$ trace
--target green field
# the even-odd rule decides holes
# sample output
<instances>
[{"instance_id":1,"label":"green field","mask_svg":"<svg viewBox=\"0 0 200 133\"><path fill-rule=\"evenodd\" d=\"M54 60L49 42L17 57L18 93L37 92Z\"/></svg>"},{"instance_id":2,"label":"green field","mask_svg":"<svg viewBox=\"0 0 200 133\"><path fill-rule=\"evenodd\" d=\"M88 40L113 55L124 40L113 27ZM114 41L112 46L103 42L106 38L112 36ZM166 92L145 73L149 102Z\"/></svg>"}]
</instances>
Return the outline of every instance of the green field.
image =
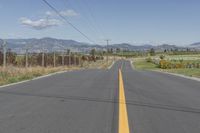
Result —
<instances>
[{"instance_id":1,"label":"green field","mask_svg":"<svg viewBox=\"0 0 200 133\"><path fill-rule=\"evenodd\" d=\"M144 59L146 58L137 58L133 60L133 64L136 69L141 70L152 70L159 69L156 65L150 62L148 62Z\"/></svg>"},{"instance_id":2,"label":"green field","mask_svg":"<svg viewBox=\"0 0 200 133\"><path fill-rule=\"evenodd\" d=\"M146 58L134 58L133 60L133 64L136 69L141 70L151 70L162 71L167 72L180 74L193 77L199 77L200 79L200 68L187 68L171 69L162 69L160 68L156 65L150 62L148 62L147 63ZM195 54L197 55L165 55L165 60L169 60L173 62L179 62L181 59L183 63L189 62L190 63L200 63L200 54ZM151 57L153 59L159 59L159 55Z\"/></svg>"}]
</instances>

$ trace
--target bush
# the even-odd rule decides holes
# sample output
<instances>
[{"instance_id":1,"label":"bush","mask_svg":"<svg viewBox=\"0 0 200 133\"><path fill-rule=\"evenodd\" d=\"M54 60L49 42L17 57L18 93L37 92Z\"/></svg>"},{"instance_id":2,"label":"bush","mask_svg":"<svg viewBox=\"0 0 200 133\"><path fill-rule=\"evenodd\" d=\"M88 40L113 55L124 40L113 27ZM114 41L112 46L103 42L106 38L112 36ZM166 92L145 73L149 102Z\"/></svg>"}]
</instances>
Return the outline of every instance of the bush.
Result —
<instances>
[{"instance_id":1,"label":"bush","mask_svg":"<svg viewBox=\"0 0 200 133\"><path fill-rule=\"evenodd\" d=\"M146 58L146 62L152 62L152 60L149 56L149 58Z\"/></svg>"},{"instance_id":2,"label":"bush","mask_svg":"<svg viewBox=\"0 0 200 133\"><path fill-rule=\"evenodd\" d=\"M159 65L160 68L165 69L171 69L172 68L172 64L169 62L165 60L160 60Z\"/></svg>"},{"instance_id":3,"label":"bush","mask_svg":"<svg viewBox=\"0 0 200 133\"><path fill-rule=\"evenodd\" d=\"M162 60L166 57L164 55L160 55L160 59Z\"/></svg>"},{"instance_id":4,"label":"bush","mask_svg":"<svg viewBox=\"0 0 200 133\"><path fill-rule=\"evenodd\" d=\"M152 48L151 47L149 54L150 52L150 56L155 56L156 54L154 49Z\"/></svg>"}]
</instances>

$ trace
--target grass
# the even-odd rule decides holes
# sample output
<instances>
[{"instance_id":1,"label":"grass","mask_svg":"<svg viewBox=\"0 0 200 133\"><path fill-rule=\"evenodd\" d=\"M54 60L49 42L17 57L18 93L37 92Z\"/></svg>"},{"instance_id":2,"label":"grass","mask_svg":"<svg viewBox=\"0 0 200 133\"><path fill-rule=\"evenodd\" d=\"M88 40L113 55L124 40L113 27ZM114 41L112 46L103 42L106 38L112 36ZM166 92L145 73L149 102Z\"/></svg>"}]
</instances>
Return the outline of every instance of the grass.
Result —
<instances>
[{"instance_id":1,"label":"grass","mask_svg":"<svg viewBox=\"0 0 200 133\"><path fill-rule=\"evenodd\" d=\"M9 65L6 69L0 68L0 85L4 85L6 84L13 83L25 80L32 79L36 77L43 76L41 75L46 75L52 73L60 71L68 70L79 69L76 67L69 67L71 68L65 67L49 67L45 68L39 67L32 67L25 69L27 68L21 68L10 66Z\"/></svg>"},{"instance_id":2,"label":"grass","mask_svg":"<svg viewBox=\"0 0 200 133\"><path fill-rule=\"evenodd\" d=\"M84 68L91 69L106 69L112 64L114 60L113 57L109 57L108 62L104 59L105 60L99 60L95 62L85 62L83 65Z\"/></svg>"},{"instance_id":3,"label":"grass","mask_svg":"<svg viewBox=\"0 0 200 133\"><path fill-rule=\"evenodd\" d=\"M185 75L185 76L196 77L200 78L200 69L196 68L188 69L184 68L182 69L170 69L164 70L166 69L160 71L163 71L173 73Z\"/></svg>"},{"instance_id":4,"label":"grass","mask_svg":"<svg viewBox=\"0 0 200 133\"><path fill-rule=\"evenodd\" d=\"M191 69L187 68L173 69L162 69L158 68L155 64L146 61L145 58L136 58L134 59L133 60L133 64L136 69L141 70L151 70L162 71L166 72L179 74L192 77L196 77L200 78L200 69L196 68L189 68ZM192 59L193 56L194 58L194 55L188 55L188 57L186 56L182 57L185 59L184 62L199 62L200 57L198 58L196 58L200 55L196 55L194 59L193 57L193 60ZM171 59L173 59L179 58L179 55L175 56L173 54L173 58L171 56Z\"/></svg>"},{"instance_id":5,"label":"grass","mask_svg":"<svg viewBox=\"0 0 200 133\"><path fill-rule=\"evenodd\" d=\"M200 60L200 54L196 54L186 55L168 55L162 54L165 55L165 59L168 60L182 60L180 59L185 60L192 61L196 60ZM159 56L161 55L157 55L153 57L152 58L160 59L159 58Z\"/></svg>"},{"instance_id":6,"label":"grass","mask_svg":"<svg viewBox=\"0 0 200 133\"><path fill-rule=\"evenodd\" d=\"M83 67L77 67L73 66L67 67L45 67L47 68L39 67L31 67L27 68L19 67L7 66L6 69L3 69L1 66L0 69L0 85L6 85L4 84L14 83L18 82L35 78L41 76L56 72L63 71L72 70L90 68L88 69L94 68L105 69L109 67L112 64L113 60L111 59L109 59L107 64L106 60L99 60L95 62L85 62L83 65Z\"/></svg>"},{"instance_id":7,"label":"grass","mask_svg":"<svg viewBox=\"0 0 200 133\"><path fill-rule=\"evenodd\" d=\"M148 62L143 58L137 58L139 59L134 59L133 62L134 67L139 70L155 70L160 68L156 68L158 67L154 64L150 62Z\"/></svg>"}]
</instances>

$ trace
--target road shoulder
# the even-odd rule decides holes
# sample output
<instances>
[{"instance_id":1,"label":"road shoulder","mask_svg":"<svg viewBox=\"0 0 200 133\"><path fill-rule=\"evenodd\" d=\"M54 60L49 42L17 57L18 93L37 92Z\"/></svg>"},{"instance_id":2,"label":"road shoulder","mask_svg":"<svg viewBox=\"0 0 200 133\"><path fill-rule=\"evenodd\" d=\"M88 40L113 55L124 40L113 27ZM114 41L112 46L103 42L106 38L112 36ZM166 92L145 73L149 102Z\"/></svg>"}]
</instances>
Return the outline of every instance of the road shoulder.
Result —
<instances>
[{"instance_id":1,"label":"road shoulder","mask_svg":"<svg viewBox=\"0 0 200 133\"><path fill-rule=\"evenodd\" d=\"M20 81L21 82L12 83L0 86L0 89L3 88L16 85L19 84L20 84L32 81L44 78L49 77L54 75L68 72L72 71L74 70L67 70L65 71L61 71L53 73L52 73L45 75L41 76L26 80Z\"/></svg>"},{"instance_id":2,"label":"road shoulder","mask_svg":"<svg viewBox=\"0 0 200 133\"><path fill-rule=\"evenodd\" d=\"M179 74L167 72L156 70L148 70L150 71L157 72L170 75L181 77L187 79L194 80L200 82L200 78L192 77L187 76Z\"/></svg>"}]
</instances>

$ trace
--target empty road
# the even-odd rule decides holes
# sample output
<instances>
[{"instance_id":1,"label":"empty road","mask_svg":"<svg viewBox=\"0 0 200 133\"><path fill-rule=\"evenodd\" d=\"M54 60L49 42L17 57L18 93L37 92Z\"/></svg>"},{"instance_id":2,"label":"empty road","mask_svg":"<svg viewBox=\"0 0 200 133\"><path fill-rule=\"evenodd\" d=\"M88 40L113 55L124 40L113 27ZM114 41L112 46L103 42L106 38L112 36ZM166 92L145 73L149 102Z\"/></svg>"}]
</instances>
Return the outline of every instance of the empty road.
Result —
<instances>
[{"instance_id":1,"label":"empty road","mask_svg":"<svg viewBox=\"0 0 200 133\"><path fill-rule=\"evenodd\" d=\"M110 70L99 70L95 69L87 70L81 70L59 74L11 86L0 88L0 133L130 133L200 133L200 82L195 81L161 73L148 71L138 71L131 68L130 62L121 60L116 62Z\"/></svg>"}]
</instances>

